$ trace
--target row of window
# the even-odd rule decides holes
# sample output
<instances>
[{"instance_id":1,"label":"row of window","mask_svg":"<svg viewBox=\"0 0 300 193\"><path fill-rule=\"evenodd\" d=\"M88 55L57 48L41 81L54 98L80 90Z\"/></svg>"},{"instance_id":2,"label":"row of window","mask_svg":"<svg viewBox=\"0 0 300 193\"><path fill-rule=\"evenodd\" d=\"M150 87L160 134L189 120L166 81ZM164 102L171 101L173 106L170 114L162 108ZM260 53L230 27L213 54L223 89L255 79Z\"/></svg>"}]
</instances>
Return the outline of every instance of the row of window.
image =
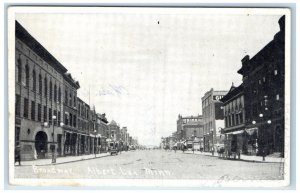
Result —
<instances>
[{"instance_id":1,"label":"row of window","mask_svg":"<svg viewBox=\"0 0 300 193\"><path fill-rule=\"evenodd\" d=\"M29 115L29 100L26 98L24 98L23 109L23 117L26 118L30 119L34 121L45 122L49 122L50 126L52 123L52 118L53 120L52 113L56 116L56 119L55 119L53 124L56 125L61 121L61 115L60 111L52 110L51 108L47 108L47 106L43 106L43 109L41 104L37 104L37 106L35 101L31 101L30 103L31 107L30 116ZM15 110L16 116L21 116L21 97L20 95L16 95L16 99ZM37 109L37 113L36 112L36 107ZM48 118L47 115L47 111L48 113ZM42 117L42 113L43 115L43 120ZM36 118L36 113L37 115L37 117Z\"/></svg>"},{"instance_id":2,"label":"row of window","mask_svg":"<svg viewBox=\"0 0 300 193\"><path fill-rule=\"evenodd\" d=\"M42 76L40 73L38 76L38 82L36 72L34 69L32 72L32 87L33 91L38 91L39 94L43 94L43 83ZM56 84L53 85L51 80L50 79L49 86L49 98L50 100L54 99L54 101L59 102L61 101L61 89L59 85L58 89ZM18 77L17 78L17 82L20 83L22 82L22 66L20 60L19 61L17 68L17 73ZM29 67L26 63L25 70L25 86L29 87L29 82L30 77L29 72ZM47 98L48 96L48 81L46 76L44 79L44 97Z\"/></svg>"},{"instance_id":3,"label":"row of window","mask_svg":"<svg viewBox=\"0 0 300 193\"><path fill-rule=\"evenodd\" d=\"M232 114L225 117L225 125L226 127L230 127L242 124L243 123L244 123L243 113L241 111L240 113Z\"/></svg>"}]
</instances>

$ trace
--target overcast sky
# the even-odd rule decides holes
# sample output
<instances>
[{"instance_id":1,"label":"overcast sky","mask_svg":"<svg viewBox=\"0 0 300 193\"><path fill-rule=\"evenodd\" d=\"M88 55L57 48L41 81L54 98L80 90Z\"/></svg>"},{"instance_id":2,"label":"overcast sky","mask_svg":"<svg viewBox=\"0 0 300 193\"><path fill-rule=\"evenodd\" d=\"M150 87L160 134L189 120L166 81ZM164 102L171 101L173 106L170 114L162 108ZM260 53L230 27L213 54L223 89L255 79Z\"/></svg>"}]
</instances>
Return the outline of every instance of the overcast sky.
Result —
<instances>
[{"instance_id":1,"label":"overcast sky","mask_svg":"<svg viewBox=\"0 0 300 193\"><path fill-rule=\"evenodd\" d=\"M67 68L74 78L80 82L81 87L78 92L78 96L91 105L95 105L97 112L106 114L109 121L114 120L122 126L127 126L130 135L138 137L140 144L153 145L158 145L161 136L167 136L176 130L176 122L178 114L187 115L195 115L202 114L201 97L212 88L216 90L228 90L233 82L236 85L240 84L242 77L236 73L241 66L241 60L247 53L252 57L270 41L279 30L278 21L281 15L225 15L153 14L107 14L17 14L16 19L56 58Z\"/></svg>"}]
</instances>

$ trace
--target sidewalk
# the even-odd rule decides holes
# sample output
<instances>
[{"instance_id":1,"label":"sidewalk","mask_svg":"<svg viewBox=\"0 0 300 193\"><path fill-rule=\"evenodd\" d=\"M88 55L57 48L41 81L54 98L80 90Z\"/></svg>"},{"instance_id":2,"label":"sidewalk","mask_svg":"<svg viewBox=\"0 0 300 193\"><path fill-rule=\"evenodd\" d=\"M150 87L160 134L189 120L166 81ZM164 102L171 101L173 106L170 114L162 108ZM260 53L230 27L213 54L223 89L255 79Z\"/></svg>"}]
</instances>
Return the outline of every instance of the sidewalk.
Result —
<instances>
[{"instance_id":1,"label":"sidewalk","mask_svg":"<svg viewBox=\"0 0 300 193\"><path fill-rule=\"evenodd\" d=\"M85 155L75 156L57 157L56 159L56 163L52 164L52 159L40 159L29 161L21 161L21 166L33 166L31 165L39 166L54 165L58 164L74 162L86 160L99 158L103 157L110 156L110 153L103 153L99 154L93 154ZM15 163L16 166L18 166L18 163Z\"/></svg>"},{"instance_id":2,"label":"sidewalk","mask_svg":"<svg viewBox=\"0 0 300 193\"><path fill-rule=\"evenodd\" d=\"M284 158L274 157L270 157L266 156L264 162L262 156L248 155L241 154L240 159L238 160L238 159L237 155L235 160L232 155L232 158L228 159L227 160L245 161L259 162L266 163L282 163L284 162ZM219 157L217 153L214 153L214 156L211 155L213 154L209 152L205 152L195 151L194 150L194 154L201 155L209 156L213 157ZM186 151L183 153L192 154L193 154L193 152L191 151ZM182 153L182 151L181 150L177 150L177 151ZM220 159L222 159L226 160L227 159L220 157Z\"/></svg>"}]
</instances>

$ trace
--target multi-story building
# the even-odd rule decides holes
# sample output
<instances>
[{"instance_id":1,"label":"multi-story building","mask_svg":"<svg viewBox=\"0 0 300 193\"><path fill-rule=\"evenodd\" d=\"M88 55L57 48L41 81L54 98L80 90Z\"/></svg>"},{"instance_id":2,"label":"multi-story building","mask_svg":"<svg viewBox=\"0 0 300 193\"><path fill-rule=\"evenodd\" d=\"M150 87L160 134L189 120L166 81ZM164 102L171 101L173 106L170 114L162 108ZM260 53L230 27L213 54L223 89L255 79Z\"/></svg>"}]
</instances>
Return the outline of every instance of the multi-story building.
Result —
<instances>
[{"instance_id":1,"label":"multi-story building","mask_svg":"<svg viewBox=\"0 0 300 193\"><path fill-rule=\"evenodd\" d=\"M179 114L178 116L177 125L177 131L176 136L178 141L187 139L188 138L195 134L198 135L203 137L203 119L201 115L193 116L189 116L183 117L183 116ZM195 133L194 132L195 130Z\"/></svg>"},{"instance_id":2,"label":"multi-story building","mask_svg":"<svg viewBox=\"0 0 300 193\"><path fill-rule=\"evenodd\" d=\"M236 153L242 151L245 153L249 151L255 151L254 144L255 146L255 138L251 137L247 137L245 131L245 109L244 92L243 83L236 88L233 84L229 91L221 100L223 103L224 116L225 126L222 133L226 135L224 143L225 147L227 153L233 152ZM249 150L248 148L248 141L249 143ZM248 139L252 139L249 142Z\"/></svg>"},{"instance_id":3,"label":"multi-story building","mask_svg":"<svg viewBox=\"0 0 300 193\"><path fill-rule=\"evenodd\" d=\"M87 154L90 153L90 136L89 123L90 117L89 119L90 113L90 106L81 99L78 96L77 99L77 122L79 134L78 136L79 140L78 145L78 153L79 155L83 154Z\"/></svg>"},{"instance_id":4,"label":"multi-story building","mask_svg":"<svg viewBox=\"0 0 300 193\"><path fill-rule=\"evenodd\" d=\"M202 98L202 110L204 129L204 151L210 151L214 148L215 151L217 144L221 143L220 139L221 129L224 128L224 117L222 107L222 102L219 100L229 91L216 91L212 89L210 91L206 92L204 96Z\"/></svg>"},{"instance_id":5,"label":"multi-story building","mask_svg":"<svg viewBox=\"0 0 300 193\"><path fill-rule=\"evenodd\" d=\"M39 158L45 158L51 156L51 149L55 149L59 155L62 155L63 144L62 143L62 138L63 130L61 126L63 114L63 98L64 80L63 76L68 70L59 62L34 38L16 21L16 29L15 33L16 37L15 52L16 69L15 74L15 91L16 95L15 102L15 136L16 146L20 146L22 160L29 160Z\"/></svg>"},{"instance_id":6,"label":"multi-story building","mask_svg":"<svg viewBox=\"0 0 300 193\"><path fill-rule=\"evenodd\" d=\"M121 137L120 127L113 119L108 126L109 128L109 136L112 141L120 141Z\"/></svg>"},{"instance_id":7,"label":"multi-story building","mask_svg":"<svg viewBox=\"0 0 300 193\"><path fill-rule=\"evenodd\" d=\"M109 129L108 125L107 125L108 123L105 112L104 114L97 113L96 116L96 123L97 133L96 137L97 145L98 149L97 147L99 153L107 151L107 133Z\"/></svg>"},{"instance_id":8,"label":"multi-story building","mask_svg":"<svg viewBox=\"0 0 300 193\"><path fill-rule=\"evenodd\" d=\"M284 111L285 67L285 16L283 16L278 20L280 30L269 43L250 59L248 55L242 59L242 68L237 72L243 76L246 118L246 127L248 131L256 130L258 137L258 154L267 153L280 152L282 155L284 151Z\"/></svg>"},{"instance_id":9,"label":"multi-story building","mask_svg":"<svg viewBox=\"0 0 300 193\"><path fill-rule=\"evenodd\" d=\"M78 153L78 149L79 137L78 132L80 132L77 127L77 91L80 87L79 82L74 80L70 73L65 73L63 76L63 82L64 98L63 107L64 123L64 127L63 125L64 130L63 141L65 141L64 146L64 155L77 155Z\"/></svg>"}]
</instances>

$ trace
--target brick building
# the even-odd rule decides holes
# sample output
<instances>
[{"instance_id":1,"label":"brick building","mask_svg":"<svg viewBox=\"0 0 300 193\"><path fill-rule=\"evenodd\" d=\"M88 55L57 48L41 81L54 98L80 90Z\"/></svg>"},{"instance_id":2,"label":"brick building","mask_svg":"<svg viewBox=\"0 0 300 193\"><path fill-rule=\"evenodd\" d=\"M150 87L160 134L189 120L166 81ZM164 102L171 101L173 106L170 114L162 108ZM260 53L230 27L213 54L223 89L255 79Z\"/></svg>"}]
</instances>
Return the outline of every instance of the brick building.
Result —
<instances>
[{"instance_id":1,"label":"brick building","mask_svg":"<svg viewBox=\"0 0 300 193\"><path fill-rule=\"evenodd\" d=\"M224 128L224 117L222 107L223 103L219 100L223 98L223 96L229 91L216 91L212 89L210 91L206 92L204 96L202 98L202 110L204 129L204 151L211 151L214 143L214 145L221 143L220 139L221 129Z\"/></svg>"},{"instance_id":2,"label":"brick building","mask_svg":"<svg viewBox=\"0 0 300 193\"><path fill-rule=\"evenodd\" d=\"M260 155L264 152L268 154L276 152L283 154L284 150L284 114L285 64L285 16L282 16L278 21L280 30L269 43L250 59L248 55L242 59L242 68L237 72L243 76L244 93L245 97L246 125L247 130L254 130L258 136L258 154Z\"/></svg>"},{"instance_id":3,"label":"brick building","mask_svg":"<svg viewBox=\"0 0 300 193\"><path fill-rule=\"evenodd\" d=\"M37 41L16 21L15 62L16 60L15 83L15 142L17 146L20 146L22 160L29 160L39 158L45 158L51 155L50 145L55 145L57 150L58 155L62 155L63 144L62 141L63 130L61 124L63 121L63 114L64 110L63 105L64 75L68 70L61 64ZM53 130L56 132L53 134Z\"/></svg>"}]
</instances>

